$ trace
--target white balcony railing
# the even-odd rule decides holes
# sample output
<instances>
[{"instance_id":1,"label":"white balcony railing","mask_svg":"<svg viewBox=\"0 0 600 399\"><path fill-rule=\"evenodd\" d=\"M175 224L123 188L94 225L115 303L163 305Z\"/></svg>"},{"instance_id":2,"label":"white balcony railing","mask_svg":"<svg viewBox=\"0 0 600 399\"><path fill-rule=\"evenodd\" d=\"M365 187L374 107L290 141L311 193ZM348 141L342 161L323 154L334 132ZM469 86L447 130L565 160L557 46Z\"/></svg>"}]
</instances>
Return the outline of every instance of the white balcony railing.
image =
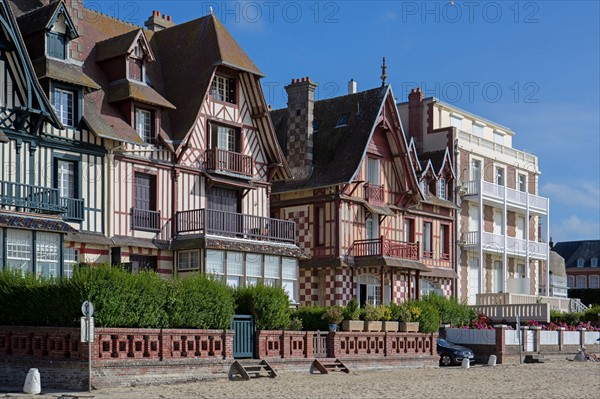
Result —
<instances>
[{"instance_id":1,"label":"white balcony railing","mask_svg":"<svg viewBox=\"0 0 600 399\"><path fill-rule=\"evenodd\" d=\"M530 257L544 260L547 258L548 244L543 242L530 241L514 237L507 236L505 246L504 235L485 232L481 233L481 246L484 251L499 253L506 251L507 255L515 255L526 256L528 253ZM466 246L476 246L480 245L480 235L479 231L464 232L463 239Z\"/></svg>"},{"instance_id":2,"label":"white balcony railing","mask_svg":"<svg viewBox=\"0 0 600 399\"><path fill-rule=\"evenodd\" d=\"M519 206L524 208L528 206L533 210L544 213L548 213L548 198L543 197L536 195L527 193L500 185L485 181L467 181L466 186L467 190L465 195L482 195L486 198L501 202L505 201L509 204Z\"/></svg>"},{"instance_id":3,"label":"white balcony railing","mask_svg":"<svg viewBox=\"0 0 600 399\"><path fill-rule=\"evenodd\" d=\"M499 154L503 154L508 157L512 158L516 161L524 162L522 163L528 165L534 164L537 165L537 158L535 155L518 150L511 147L508 147L469 133L464 131L459 130L459 139L464 142L466 142L489 149Z\"/></svg>"}]
</instances>

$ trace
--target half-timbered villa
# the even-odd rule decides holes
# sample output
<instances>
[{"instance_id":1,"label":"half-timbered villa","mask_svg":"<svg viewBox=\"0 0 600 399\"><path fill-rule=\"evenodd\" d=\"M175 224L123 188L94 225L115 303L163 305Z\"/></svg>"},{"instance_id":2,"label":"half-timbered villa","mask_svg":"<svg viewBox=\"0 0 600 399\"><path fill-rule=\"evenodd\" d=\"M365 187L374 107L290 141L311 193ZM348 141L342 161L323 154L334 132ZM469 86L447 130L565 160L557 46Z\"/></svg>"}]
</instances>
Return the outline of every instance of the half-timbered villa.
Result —
<instances>
[{"instance_id":1,"label":"half-timbered villa","mask_svg":"<svg viewBox=\"0 0 600 399\"><path fill-rule=\"evenodd\" d=\"M444 175L446 187L453 187L451 160L447 156L436 171L431 163L422 171L417 154L406 142L391 87L387 85L357 93L354 80L350 82L348 95L316 101L314 95L317 84L308 78L293 79L287 87L288 108L270 112L280 144L285 153L294 178L274 183L271 199L272 215L292 220L297 224L299 246L310 254L312 258L300 261L300 302L309 305L344 304L354 296L362 303L369 302L376 304L398 302L435 289L451 296L456 286L456 274L453 270L454 207L450 197L434 197L435 192L429 192L429 184L436 186L439 176Z\"/></svg>"},{"instance_id":2,"label":"half-timbered villa","mask_svg":"<svg viewBox=\"0 0 600 399\"><path fill-rule=\"evenodd\" d=\"M293 299L297 299L297 259L302 253L296 245L294 222L269 218L269 195L272 181L289 177L289 170L277 142L260 84L261 72L213 14L178 25L157 11L145 22L146 29L85 8L81 1L38 1L40 7L26 8L33 2L13 0L13 4L38 76L68 132L101 145L105 155L98 168L101 177L93 180L101 187L102 196L86 198L91 203L83 209L102 209L102 216L84 214L82 226L97 225L96 235L79 239L83 230L66 237L66 246L77 250L80 262L102 262L129 265L133 270L152 269L164 275L185 275L199 271L216 274L234 286L264 281L285 288ZM86 164L74 164L77 173L85 179L88 168ZM77 187L83 198L88 193Z\"/></svg>"}]
</instances>

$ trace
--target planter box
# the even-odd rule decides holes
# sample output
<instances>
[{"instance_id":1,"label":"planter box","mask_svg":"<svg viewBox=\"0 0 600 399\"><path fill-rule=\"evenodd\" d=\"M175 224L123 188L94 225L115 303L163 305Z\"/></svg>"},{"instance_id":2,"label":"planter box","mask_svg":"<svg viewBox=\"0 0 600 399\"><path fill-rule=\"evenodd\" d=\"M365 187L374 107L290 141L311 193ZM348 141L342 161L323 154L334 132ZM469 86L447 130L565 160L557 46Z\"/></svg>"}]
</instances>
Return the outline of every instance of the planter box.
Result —
<instances>
[{"instance_id":1,"label":"planter box","mask_svg":"<svg viewBox=\"0 0 600 399\"><path fill-rule=\"evenodd\" d=\"M383 321L382 324L382 331L389 332L397 332L399 328L399 322L397 321Z\"/></svg>"},{"instance_id":2,"label":"planter box","mask_svg":"<svg viewBox=\"0 0 600 399\"><path fill-rule=\"evenodd\" d=\"M345 331L353 331L358 332L363 331L364 327L364 322L360 320L344 320L342 323L342 330Z\"/></svg>"},{"instance_id":3,"label":"planter box","mask_svg":"<svg viewBox=\"0 0 600 399\"><path fill-rule=\"evenodd\" d=\"M399 325L399 331L402 332L418 332L419 328L419 322L400 322Z\"/></svg>"},{"instance_id":4,"label":"planter box","mask_svg":"<svg viewBox=\"0 0 600 399\"><path fill-rule=\"evenodd\" d=\"M380 332L382 329L382 322L380 321L364 321L364 330L362 331L369 332Z\"/></svg>"}]
</instances>

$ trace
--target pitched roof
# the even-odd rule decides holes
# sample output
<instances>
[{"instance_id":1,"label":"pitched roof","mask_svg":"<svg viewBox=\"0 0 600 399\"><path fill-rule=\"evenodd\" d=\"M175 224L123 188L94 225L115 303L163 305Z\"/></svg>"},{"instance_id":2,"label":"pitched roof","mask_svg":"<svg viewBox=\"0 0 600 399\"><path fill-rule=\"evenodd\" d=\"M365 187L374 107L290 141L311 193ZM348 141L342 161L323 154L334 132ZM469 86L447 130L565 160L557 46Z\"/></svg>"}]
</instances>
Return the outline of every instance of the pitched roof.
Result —
<instances>
[{"instance_id":1,"label":"pitched roof","mask_svg":"<svg viewBox=\"0 0 600 399\"><path fill-rule=\"evenodd\" d=\"M594 258L600 259L600 240L584 240L582 241L578 241L560 242L555 244L552 250L560 255L564 258L566 267L568 268L577 266L577 259L584 259L584 267L590 267L590 260Z\"/></svg>"},{"instance_id":2,"label":"pitched roof","mask_svg":"<svg viewBox=\"0 0 600 399\"><path fill-rule=\"evenodd\" d=\"M48 78L62 82L87 87L96 90L101 88L95 81L85 74L81 66L71 63L55 59L47 58L39 58L32 62L37 76L39 79Z\"/></svg>"},{"instance_id":3,"label":"pitched roof","mask_svg":"<svg viewBox=\"0 0 600 399\"><path fill-rule=\"evenodd\" d=\"M95 92L84 95L84 112L82 118L84 122L93 133L99 137L135 144L143 144L143 141L132 126L124 121L116 109L103 100L101 91Z\"/></svg>"},{"instance_id":4,"label":"pitched roof","mask_svg":"<svg viewBox=\"0 0 600 399\"><path fill-rule=\"evenodd\" d=\"M127 54L133 43L143 29L141 29L131 31L99 42L96 45L96 53L95 58L96 62L100 62L106 60L123 55Z\"/></svg>"},{"instance_id":5,"label":"pitched roof","mask_svg":"<svg viewBox=\"0 0 600 399\"><path fill-rule=\"evenodd\" d=\"M123 80L111 83L108 89L108 102L116 102L131 98L140 102L167 108L173 109L176 107L168 101L151 87L145 84L127 80Z\"/></svg>"},{"instance_id":6,"label":"pitched roof","mask_svg":"<svg viewBox=\"0 0 600 399\"><path fill-rule=\"evenodd\" d=\"M273 187L274 192L308 188L315 188L350 182L363 159L363 153L367 146L388 90L387 86L325 100L315 101L314 106L314 117L319 123L318 131L314 132L313 147L313 172L308 179L300 181L289 180L285 182L276 182ZM285 154L287 151L287 133L289 112L286 108L270 112L280 145ZM344 126L336 127L341 114L348 114L348 121Z\"/></svg>"},{"instance_id":7,"label":"pitched roof","mask_svg":"<svg viewBox=\"0 0 600 399\"><path fill-rule=\"evenodd\" d=\"M25 36L38 31L46 29L51 20L61 3L60 0L28 11L20 15L17 20L20 29L23 36ZM13 1L11 3L17 3L19 2Z\"/></svg>"}]
</instances>

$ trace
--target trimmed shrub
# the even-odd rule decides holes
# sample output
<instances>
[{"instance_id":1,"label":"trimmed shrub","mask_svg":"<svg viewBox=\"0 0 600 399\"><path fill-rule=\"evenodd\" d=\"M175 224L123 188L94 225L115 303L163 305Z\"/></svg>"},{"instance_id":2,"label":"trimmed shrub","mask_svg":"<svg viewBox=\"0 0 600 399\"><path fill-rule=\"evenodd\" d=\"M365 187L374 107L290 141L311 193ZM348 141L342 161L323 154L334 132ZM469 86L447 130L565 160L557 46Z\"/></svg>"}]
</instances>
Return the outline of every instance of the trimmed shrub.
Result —
<instances>
[{"instance_id":1,"label":"trimmed shrub","mask_svg":"<svg viewBox=\"0 0 600 399\"><path fill-rule=\"evenodd\" d=\"M300 319L302 322L303 330L308 331L318 331L316 330L324 331L328 330L328 326L326 322L322 318L327 308L319 307L301 307L291 312L291 317Z\"/></svg>"},{"instance_id":2,"label":"trimmed shrub","mask_svg":"<svg viewBox=\"0 0 600 399\"><path fill-rule=\"evenodd\" d=\"M582 320L585 321L592 322L596 322L596 323L600 322L599 318L600 310L600 305L597 305L590 308L585 311Z\"/></svg>"},{"instance_id":3,"label":"trimmed shrub","mask_svg":"<svg viewBox=\"0 0 600 399\"><path fill-rule=\"evenodd\" d=\"M446 324L450 324L454 326L458 326L469 325L471 321L477 316L476 312L465 304L460 303L454 298L449 299L441 295L435 293L431 293L422 297L422 300L431 304L437 309L440 317L441 323Z\"/></svg>"},{"instance_id":4,"label":"trimmed shrub","mask_svg":"<svg viewBox=\"0 0 600 399\"><path fill-rule=\"evenodd\" d=\"M428 302L424 301L415 302L415 306L417 306L420 310L420 316L415 320L419 322L419 331L425 333L431 333L439 331L440 321L440 316L438 311L436 307L432 304Z\"/></svg>"},{"instance_id":5,"label":"trimmed shrub","mask_svg":"<svg viewBox=\"0 0 600 399\"><path fill-rule=\"evenodd\" d=\"M345 307L343 311L344 320L359 320L360 318L360 310L359 305L357 300L354 296L353 298L349 300Z\"/></svg>"},{"instance_id":6,"label":"trimmed shrub","mask_svg":"<svg viewBox=\"0 0 600 399\"><path fill-rule=\"evenodd\" d=\"M368 302L364 305L363 312L363 319L366 321L379 321L381 318L381 310L379 307L375 306Z\"/></svg>"},{"instance_id":7,"label":"trimmed shrub","mask_svg":"<svg viewBox=\"0 0 600 399\"><path fill-rule=\"evenodd\" d=\"M344 319L343 312L343 307L339 305L334 305L328 307L322 317L328 324L337 324L341 323Z\"/></svg>"},{"instance_id":8,"label":"trimmed shrub","mask_svg":"<svg viewBox=\"0 0 600 399\"><path fill-rule=\"evenodd\" d=\"M236 307L236 313L241 314L249 314L255 317L257 330L275 330L285 328L290 324L290 316L289 299L287 294L282 288L270 286L260 283L255 286L239 288L234 292Z\"/></svg>"}]
</instances>

